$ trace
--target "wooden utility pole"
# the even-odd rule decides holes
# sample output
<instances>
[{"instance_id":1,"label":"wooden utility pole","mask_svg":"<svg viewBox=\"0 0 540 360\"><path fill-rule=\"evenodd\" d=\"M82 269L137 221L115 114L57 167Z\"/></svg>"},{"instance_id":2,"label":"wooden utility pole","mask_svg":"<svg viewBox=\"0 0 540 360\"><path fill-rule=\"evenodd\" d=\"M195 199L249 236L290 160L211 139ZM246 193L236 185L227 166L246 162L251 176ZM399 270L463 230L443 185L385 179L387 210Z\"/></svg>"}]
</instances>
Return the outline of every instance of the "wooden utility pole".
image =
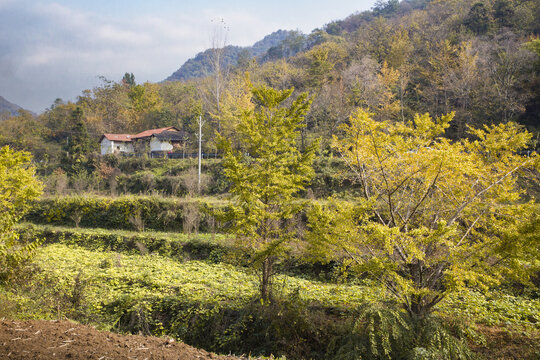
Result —
<instances>
[{"instance_id":1,"label":"wooden utility pole","mask_svg":"<svg viewBox=\"0 0 540 360\"><path fill-rule=\"evenodd\" d=\"M200 195L201 187L201 167L202 147L202 126L203 124L202 117L200 114L198 124L199 122L199 134L198 138L199 142L198 163L198 192Z\"/></svg>"}]
</instances>

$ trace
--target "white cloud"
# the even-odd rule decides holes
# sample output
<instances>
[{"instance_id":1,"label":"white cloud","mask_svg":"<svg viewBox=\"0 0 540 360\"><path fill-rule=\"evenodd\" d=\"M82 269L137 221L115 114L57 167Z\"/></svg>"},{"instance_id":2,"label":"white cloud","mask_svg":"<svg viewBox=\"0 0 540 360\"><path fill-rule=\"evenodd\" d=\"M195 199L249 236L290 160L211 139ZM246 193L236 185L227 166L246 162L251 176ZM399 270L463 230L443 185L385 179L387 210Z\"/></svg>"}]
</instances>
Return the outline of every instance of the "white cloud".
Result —
<instances>
[{"instance_id":1,"label":"white cloud","mask_svg":"<svg viewBox=\"0 0 540 360\"><path fill-rule=\"evenodd\" d=\"M210 36L213 26L210 20L224 18L228 28L228 44L245 46L250 45L264 36L281 28L285 28L283 18L276 17L274 13L257 12L256 5L218 10L209 9L171 12L161 17L155 14L124 17L79 10L72 6L44 0L0 0L0 84L0 94L14 102L35 111L40 111L49 106L55 98L74 99L85 89L97 85L96 75L103 75L113 80L119 80L125 72L134 72L137 81L161 81L178 69L187 59L210 46ZM291 22L303 20L287 15Z\"/></svg>"},{"instance_id":2,"label":"white cloud","mask_svg":"<svg viewBox=\"0 0 540 360\"><path fill-rule=\"evenodd\" d=\"M161 81L177 69L183 62L206 47L204 31L196 22L195 17L184 14L169 19L152 16L141 16L128 19L99 16L95 13L78 11L56 3L40 4L30 7L22 3L8 3L4 0L0 0L5 8L0 17L0 94L14 102L35 111L40 111L49 106L55 98L74 99L85 89L97 85L96 76L103 75L113 80L119 80L126 71L134 73L138 81ZM20 26L21 22L29 25Z\"/></svg>"},{"instance_id":3,"label":"white cloud","mask_svg":"<svg viewBox=\"0 0 540 360\"><path fill-rule=\"evenodd\" d=\"M97 40L106 44L110 46L116 43L120 43L124 45L129 45L136 46L151 44L152 36L143 32L139 32L123 29L116 26L106 24L98 27L96 31Z\"/></svg>"},{"instance_id":4,"label":"white cloud","mask_svg":"<svg viewBox=\"0 0 540 360\"><path fill-rule=\"evenodd\" d=\"M34 7L29 9L29 11L41 16L44 19L53 22L61 28L73 29L86 27L90 24L89 18L94 14L77 11L57 3L47 3L49 4L38 3Z\"/></svg>"}]
</instances>

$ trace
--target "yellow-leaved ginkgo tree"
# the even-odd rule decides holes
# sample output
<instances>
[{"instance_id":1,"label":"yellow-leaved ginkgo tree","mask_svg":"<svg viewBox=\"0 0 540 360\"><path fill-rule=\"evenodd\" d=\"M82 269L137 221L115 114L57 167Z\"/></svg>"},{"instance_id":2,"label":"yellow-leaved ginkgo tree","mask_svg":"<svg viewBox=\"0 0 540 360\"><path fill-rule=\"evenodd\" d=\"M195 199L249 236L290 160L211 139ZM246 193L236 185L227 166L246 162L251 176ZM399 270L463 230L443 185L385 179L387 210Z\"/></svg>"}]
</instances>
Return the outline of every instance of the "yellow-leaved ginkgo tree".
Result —
<instances>
[{"instance_id":1,"label":"yellow-leaved ginkgo tree","mask_svg":"<svg viewBox=\"0 0 540 360\"><path fill-rule=\"evenodd\" d=\"M28 152L20 151L16 151L7 146L0 148L0 282L4 281L10 277L18 265L24 260L28 259L40 242L38 241L28 244L21 244L18 240L18 235L13 226L24 216L31 206L31 201L39 197L42 193L43 185L36 177L35 172L35 168L31 163L31 156Z\"/></svg>"},{"instance_id":2,"label":"yellow-leaved ginkgo tree","mask_svg":"<svg viewBox=\"0 0 540 360\"><path fill-rule=\"evenodd\" d=\"M253 266L257 269L260 276L260 290L261 300L267 302L272 300L272 280L276 270L274 266L288 243L297 237L295 226L290 220L305 209L305 202L298 199L300 193L305 187L314 174L312 164L317 146L315 142L302 151L297 144L299 132L304 126L304 117L312 103L305 92L292 101L287 103L294 89L278 90L264 86L254 86L250 84L252 104L237 111L236 140L220 136L220 145L224 155L223 165L224 173L231 184L230 192L233 196L228 217L232 224L232 230L244 246L254 254ZM233 141L239 145L239 150L233 147Z\"/></svg>"},{"instance_id":3,"label":"yellow-leaved ginkgo tree","mask_svg":"<svg viewBox=\"0 0 540 360\"><path fill-rule=\"evenodd\" d=\"M361 194L355 201L330 201L329 205L314 206L309 214L311 231L310 240L314 253L323 256L339 256L347 258L364 274L369 274L381 282L398 300L413 318L422 318L431 313L436 305L448 294L465 286L489 286L498 282L502 273L521 273L523 262L538 256L538 244L534 245L534 236L519 236L519 229L531 229L524 225L534 217L535 203L522 200L523 193L517 183L518 173L538 165L536 155L521 154L532 136L514 123L489 126L479 129L469 129L470 138L452 142L443 136L453 118L453 113L434 119L427 114L417 116L410 122L379 122L372 119L371 114L363 110L356 110L348 123L341 126L342 136L333 138L333 146L353 172Z\"/></svg>"}]
</instances>

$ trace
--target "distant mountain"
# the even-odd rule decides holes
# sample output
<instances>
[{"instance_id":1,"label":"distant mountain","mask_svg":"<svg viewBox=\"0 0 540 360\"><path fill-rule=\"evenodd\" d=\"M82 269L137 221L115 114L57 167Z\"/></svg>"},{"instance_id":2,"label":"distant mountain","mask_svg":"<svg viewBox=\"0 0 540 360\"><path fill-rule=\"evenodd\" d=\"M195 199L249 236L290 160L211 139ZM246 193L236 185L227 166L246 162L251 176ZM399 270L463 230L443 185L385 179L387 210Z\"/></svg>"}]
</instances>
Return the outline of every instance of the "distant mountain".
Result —
<instances>
[{"instance_id":1,"label":"distant mountain","mask_svg":"<svg viewBox=\"0 0 540 360\"><path fill-rule=\"evenodd\" d=\"M6 112L6 111L12 115L17 115L19 110L23 108L19 106L8 101L0 95L0 114Z\"/></svg>"},{"instance_id":2,"label":"distant mountain","mask_svg":"<svg viewBox=\"0 0 540 360\"><path fill-rule=\"evenodd\" d=\"M248 47L242 47L229 45L225 47L223 65L226 66L233 66L238 64L239 60L253 58L251 57L261 58L272 48L280 47L288 38L299 36L297 31L279 30L263 38L263 39ZM186 61L181 67L164 81L176 81L189 79L203 77L211 73L210 61L212 52L212 49L208 49L203 52L199 53L193 58Z\"/></svg>"}]
</instances>

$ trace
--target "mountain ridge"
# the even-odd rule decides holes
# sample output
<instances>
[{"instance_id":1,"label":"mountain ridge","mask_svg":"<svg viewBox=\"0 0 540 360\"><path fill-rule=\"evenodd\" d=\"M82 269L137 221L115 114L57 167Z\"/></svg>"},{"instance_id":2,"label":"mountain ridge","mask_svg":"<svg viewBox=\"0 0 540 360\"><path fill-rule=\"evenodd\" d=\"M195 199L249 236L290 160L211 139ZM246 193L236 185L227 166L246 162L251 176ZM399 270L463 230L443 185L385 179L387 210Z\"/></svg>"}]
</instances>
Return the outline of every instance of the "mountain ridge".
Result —
<instances>
[{"instance_id":1,"label":"mountain ridge","mask_svg":"<svg viewBox=\"0 0 540 360\"><path fill-rule=\"evenodd\" d=\"M7 100L4 97L0 96L0 114L6 112L10 113L13 116L17 115L19 111L23 109L22 107Z\"/></svg>"},{"instance_id":2,"label":"mountain ridge","mask_svg":"<svg viewBox=\"0 0 540 360\"><path fill-rule=\"evenodd\" d=\"M238 64L239 60L247 58L260 58L266 54L270 49L278 46L289 37L298 33L298 31L287 30L279 29L253 44L253 45L244 47L232 45L228 45L224 47L223 60L223 66L233 66ZM177 70L163 81L179 81L202 77L206 76L212 72L210 63L213 49L208 49L199 53L194 57L189 59Z\"/></svg>"}]
</instances>

